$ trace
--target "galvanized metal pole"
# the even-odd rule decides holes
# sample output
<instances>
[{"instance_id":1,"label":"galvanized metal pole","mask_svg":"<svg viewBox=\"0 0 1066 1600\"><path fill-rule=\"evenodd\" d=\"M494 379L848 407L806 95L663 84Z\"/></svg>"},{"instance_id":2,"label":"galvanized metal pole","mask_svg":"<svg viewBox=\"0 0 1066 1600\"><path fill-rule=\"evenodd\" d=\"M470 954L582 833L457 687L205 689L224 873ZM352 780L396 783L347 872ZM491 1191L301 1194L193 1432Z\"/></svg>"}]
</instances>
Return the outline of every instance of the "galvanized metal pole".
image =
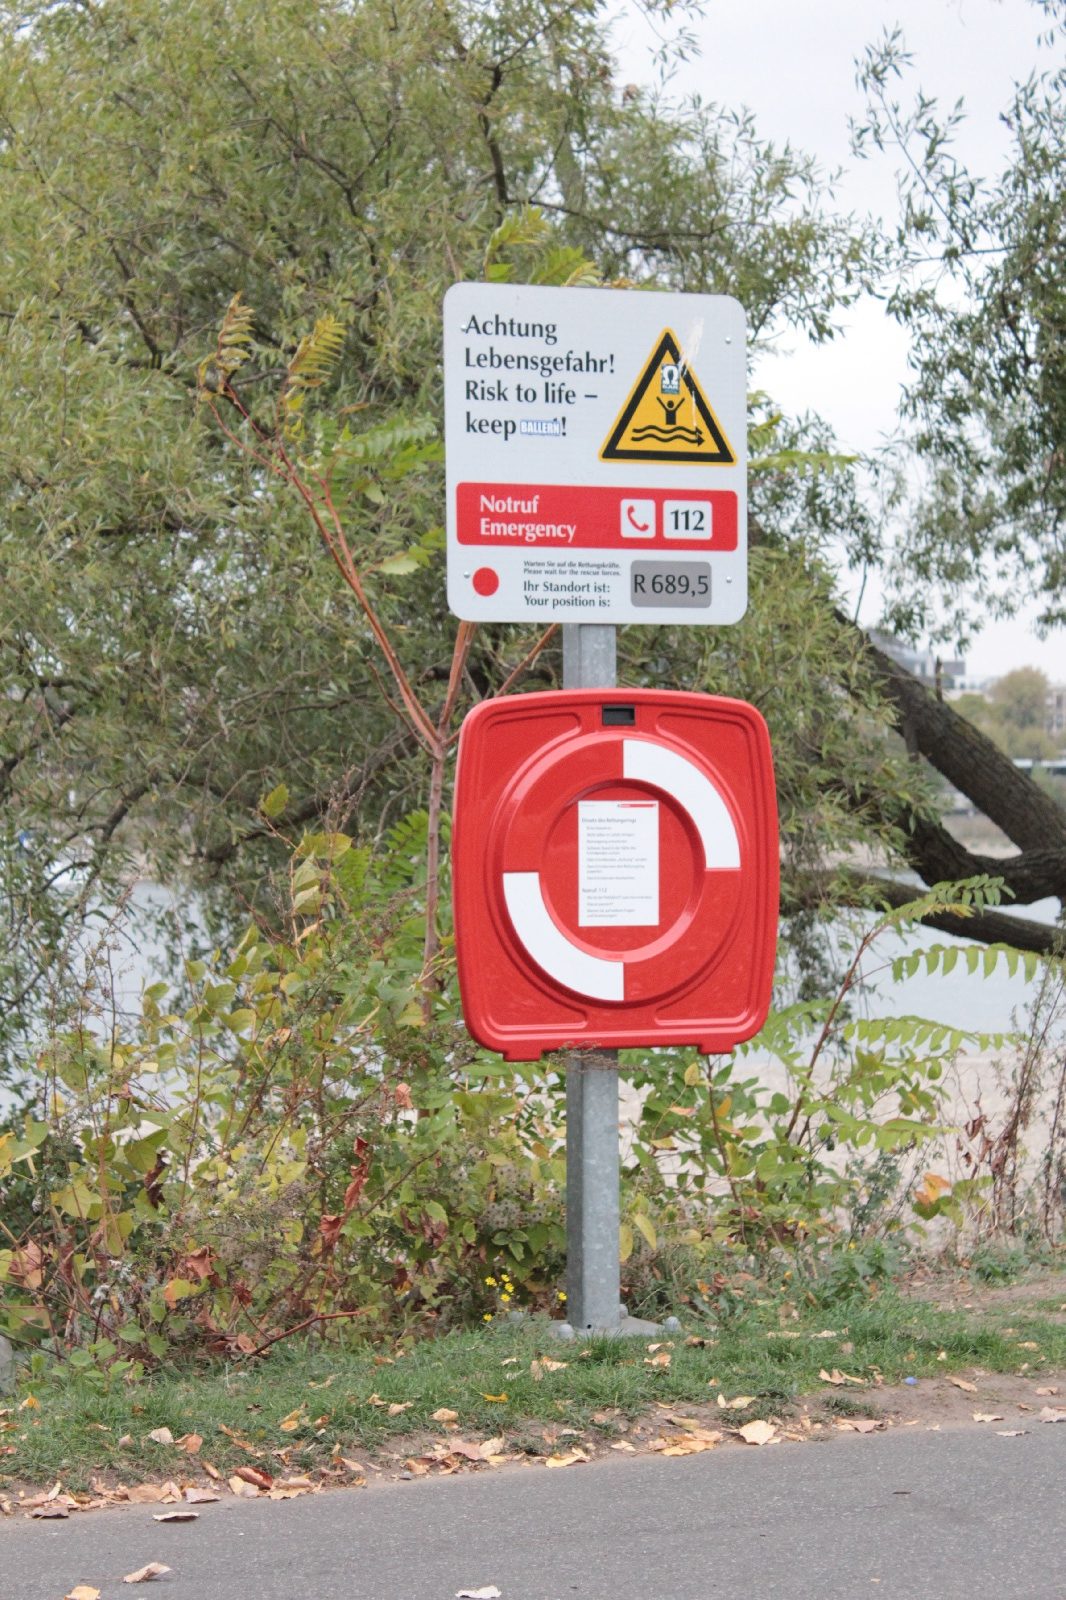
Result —
<instances>
[{"instance_id":1,"label":"galvanized metal pole","mask_svg":"<svg viewBox=\"0 0 1066 1600\"><path fill-rule=\"evenodd\" d=\"M592 1330L614 1331L620 1327L619 1214L619 1122L618 1051L598 1049L570 1052L567 1064L566 1106L567 1122L567 1320L578 1334ZM602 688L616 685L616 630L613 625L577 624L563 626L563 688Z\"/></svg>"}]
</instances>

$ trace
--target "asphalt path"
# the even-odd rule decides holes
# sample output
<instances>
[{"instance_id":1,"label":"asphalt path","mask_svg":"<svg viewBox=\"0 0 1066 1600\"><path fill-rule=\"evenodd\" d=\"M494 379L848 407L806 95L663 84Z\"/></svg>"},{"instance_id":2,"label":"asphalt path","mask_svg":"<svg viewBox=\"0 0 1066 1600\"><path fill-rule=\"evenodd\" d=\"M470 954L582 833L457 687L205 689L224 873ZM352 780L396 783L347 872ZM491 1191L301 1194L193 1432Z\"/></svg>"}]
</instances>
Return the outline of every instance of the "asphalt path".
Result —
<instances>
[{"instance_id":1,"label":"asphalt path","mask_svg":"<svg viewBox=\"0 0 1066 1600\"><path fill-rule=\"evenodd\" d=\"M872 1436L842 1435L822 1443L723 1449L684 1458L641 1456L557 1469L512 1468L335 1491L284 1503L230 1500L202 1507L197 1523L155 1524L150 1506L75 1515L61 1523L12 1518L0 1525L0 1600L62 1600L78 1582L100 1589L102 1600L144 1595L152 1600L452 1600L458 1590L495 1585L505 1600L709 1600L714 1597L933 1600L1066 1600L1066 1425L1035 1424L1020 1438L1001 1438L991 1428L932 1431L917 1426ZM148 1586L123 1586L122 1576L152 1560L167 1564L172 1573Z\"/></svg>"}]
</instances>

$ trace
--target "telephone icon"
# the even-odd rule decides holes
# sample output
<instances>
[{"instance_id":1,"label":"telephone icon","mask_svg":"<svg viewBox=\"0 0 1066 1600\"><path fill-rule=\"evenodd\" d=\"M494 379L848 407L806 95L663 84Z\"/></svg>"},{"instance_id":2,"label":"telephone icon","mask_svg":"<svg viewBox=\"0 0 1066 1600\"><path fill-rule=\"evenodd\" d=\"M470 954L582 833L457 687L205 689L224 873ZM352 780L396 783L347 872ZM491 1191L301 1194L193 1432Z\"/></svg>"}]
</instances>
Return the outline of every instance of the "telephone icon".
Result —
<instances>
[{"instance_id":1,"label":"telephone icon","mask_svg":"<svg viewBox=\"0 0 1066 1600\"><path fill-rule=\"evenodd\" d=\"M651 539L655 537L656 529L656 501L649 499L626 499L621 502L620 517L620 534L623 539Z\"/></svg>"}]
</instances>

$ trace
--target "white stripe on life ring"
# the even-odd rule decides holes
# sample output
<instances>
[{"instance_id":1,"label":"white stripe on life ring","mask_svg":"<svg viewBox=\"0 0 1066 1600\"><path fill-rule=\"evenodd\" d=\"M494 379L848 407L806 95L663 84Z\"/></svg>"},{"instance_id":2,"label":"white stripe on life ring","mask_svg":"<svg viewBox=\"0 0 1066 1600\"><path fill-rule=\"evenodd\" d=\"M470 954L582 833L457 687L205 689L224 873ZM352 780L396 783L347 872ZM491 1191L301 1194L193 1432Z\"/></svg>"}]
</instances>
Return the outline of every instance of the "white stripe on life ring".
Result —
<instances>
[{"instance_id":1,"label":"white stripe on life ring","mask_svg":"<svg viewBox=\"0 0 1066 1600\"><path fill-rule=\"evenodd\" d=\"M625 739L623 743L623 774L625 779L651 784L670 794L691 817L701 838L707 870L738 870L741 864L739 839L730 813L719 791L692 761L660 744L645 740Z\"/></svg>"},{"instance_id":2,"label":"white stripe on life ring","mask_svg":"<svg viewBox=\"0 0 1066 1600\"><path fill-rule=\"evenodd\" d=\"M545 904L538 872L503 872L503 887L506 906L516 933L529 953L545 973L566 988L594 999L621 1002L624 998L624 965L622 961L600 958L580 949L558 927L551 917Z\"/></svg>"}]
</instances>

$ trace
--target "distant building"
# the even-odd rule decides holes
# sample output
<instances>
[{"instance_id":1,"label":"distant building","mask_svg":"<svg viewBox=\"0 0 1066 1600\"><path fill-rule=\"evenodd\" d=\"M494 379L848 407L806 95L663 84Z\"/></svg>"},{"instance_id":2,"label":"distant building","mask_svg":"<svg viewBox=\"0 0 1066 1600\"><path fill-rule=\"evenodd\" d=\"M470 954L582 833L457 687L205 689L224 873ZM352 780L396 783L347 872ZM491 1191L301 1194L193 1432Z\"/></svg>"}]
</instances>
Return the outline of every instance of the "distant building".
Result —
<instances>
[{"instance_id":1,"label":"distant building","mask_svg":"<svg viewBox=\"0 0 1066 1600\"><path fill-rule=\"evenodd\" d=\"M1062 684L1049 685L1046 702L1046 731L1053 737L1063 738L1066 734L1066 685Z\"/></svg>"},{"instance_id":2,"label":"distant building","mask_svg":"<svg viewBox=\"0 0 1066 1600\"><path fill-rule=\"evenodd\" d=\"M876 646L919 680L931 687L939 687L943 693L962 687L966 672L965 661L958 659L945 659L932 649L918 650L891 634L874 628L870 633L870 638Z\"/></svg>"}]
</instances>

